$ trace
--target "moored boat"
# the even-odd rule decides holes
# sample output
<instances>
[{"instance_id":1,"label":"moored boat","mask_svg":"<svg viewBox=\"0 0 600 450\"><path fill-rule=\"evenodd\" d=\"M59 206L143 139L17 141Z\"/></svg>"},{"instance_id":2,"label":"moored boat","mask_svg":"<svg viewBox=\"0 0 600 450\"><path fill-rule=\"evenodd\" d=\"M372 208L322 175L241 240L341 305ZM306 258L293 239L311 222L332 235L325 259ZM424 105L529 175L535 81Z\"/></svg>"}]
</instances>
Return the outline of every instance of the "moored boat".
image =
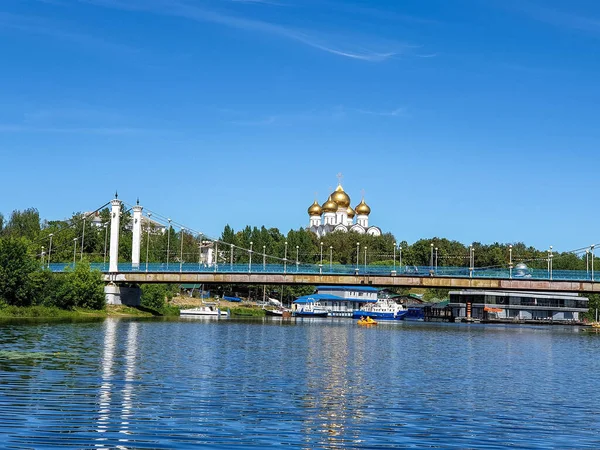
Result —
<instances>
[{"instance_id":1,"label":"moored boat","mask_svg":"<svg viewBox=\"0 0 600 450\"><path fill-rule=\"evenodd\" d=\"M286 312L290 311L284 308L263 308L266 316L279 317L283 317Z\"/></svg>"},{"instance_id":2,"label":"moored boat","mask_svg":"<svg viewBox=\"0 0 600 450\"><path fill-rule=\"evenodd\" d=\"M353 318L358 319L362 317L368 317L381 320L401 320L407 311L405 310L403 306L389 299L377 299L379 300L375 303L363 305L359 310L353 312Z\"/></svg>"},{"instance_id":3,"label":"moored boat","mask_svg":"<svg viewBox=\"0 0 600 450\"><path fill-rule=\"evenodd\" d=\"M206 303L198 307L189 309L181 310L180 312L180 316L191 317L207 317L214 316L212 317L228 316L229 312L220 309L216 303Z\"/></svg>"},{"instance_id":4,"label":"moored boat","mask_svg":"<svg viewBox=\"0 0 600 450\"><path fill-rule=\"evenodd\" d=\"M329 315L329 311L318 302L314 298L310 296L299 297L295 302L294 301L292 315L298 317L326 317Z\"/></svg>"}]
</instances>

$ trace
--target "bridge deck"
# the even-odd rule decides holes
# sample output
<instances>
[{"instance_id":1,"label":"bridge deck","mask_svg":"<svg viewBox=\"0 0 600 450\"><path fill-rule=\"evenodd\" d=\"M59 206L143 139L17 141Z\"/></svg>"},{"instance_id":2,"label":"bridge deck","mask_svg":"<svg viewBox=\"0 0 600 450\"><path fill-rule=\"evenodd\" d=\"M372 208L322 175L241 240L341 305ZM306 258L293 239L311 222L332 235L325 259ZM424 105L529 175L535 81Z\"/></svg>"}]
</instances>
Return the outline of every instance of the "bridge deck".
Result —
<instances>
[{"instance_id":1,"label":"bridge deck","mask_svg":"<svg viewBox=\"0 0 600 450\"><path fill-rule=\"evenodd\" d=\"M425 288L525 290L582 292L600 292L600 284L594 278L594 272L564 270L551 272L544 270L511 271L506 268L476 268L471 270L467 267L443 267L389 266L367 265L358 266L296 264L292 262L286 265L238 264L225 264L217 266L203 266L196 263L144 264L134 267L130 264L119 264L117 273L109 273L107 264L92 264L92 267L103 272L107 282L128 283L194 283L217 284L290 284L317 285L321 284L340 285L369 285L381 287L416 287ZM50 269L59 273L69 268L72 264L57 263L51 264Z\"/></svg>"}]
</instances>

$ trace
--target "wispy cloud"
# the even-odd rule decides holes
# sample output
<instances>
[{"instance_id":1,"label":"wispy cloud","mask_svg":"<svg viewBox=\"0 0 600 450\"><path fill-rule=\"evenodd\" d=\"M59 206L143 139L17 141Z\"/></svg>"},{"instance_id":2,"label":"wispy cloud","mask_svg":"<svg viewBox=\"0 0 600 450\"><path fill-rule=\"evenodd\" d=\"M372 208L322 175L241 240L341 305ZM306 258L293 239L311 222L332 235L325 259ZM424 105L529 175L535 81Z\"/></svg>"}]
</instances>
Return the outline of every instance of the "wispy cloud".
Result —
<instances>
[{"instance_id":1,"label":"wispy cloud","mask_svg":"<svg viewBox=\"0 0 600 450\"><path fill-rule=\"evenodd\" d=\"M47 133L66 134L81 134L104 135L133 135L153 133L157 133L159 131L140 128L122 127L54 127L34 126L8 123L10 124L0 124L0 133L34 133L43 134Z\"/></svg>"},{"instance_id":2,"label":"wispy cloud","mask_svg":"<svg viewBox=\"0 0 600 450\"><path fill-rule=\"evenodd\" d=\"M57 39L70 41L82 46L100 48L114 52L138 53L137 49L125 45L113 43L101 38L96 37L88 34L68 31L69 25L63 22L53 20L39 17L26 16L0 11L0 29L11 29L30 34L46 36Z\"/></svg>"},{"instance_id":3,"label":"wispy cloud","mask_svg":"<svg viewBox=\"0 0 600 450\"><path fill-rule=\"evenodd\" d=\"M536 5L531 3L520 3L517 8L534 19L560 28L581 31L596 35L600 35L600 18L554 9L549 7Z\"/></svg>"},{"instance_id":4,"label":"wispy cloud","mask_svg":"<svg viewBox=\"0 0 600 450\"><path fill-rule=\"evenodd\" d=\"M119 0L78 0L81 2L106 7L132 11L143 11L152 13L179 17L199 22L217 24L232 28L269 34L301 43L310 47L332 54L352 59L373 62L381 62L405 52L411 47L405 44L395 43L378 43L376 39L368 38L361 38L360 42L356 43L357 37L340 36L312 30L305 30L221 12L177 0L170 1L160 0L133 0L129 1Z\"/></svg>"},{"instance_id":5,"label":"wispy cloud","mask_svg":"<svg viewBox=\"0 0 600 450\"><path fill-rule=\"evenodd\" d=\"M278 2L274 0L226 0L224 1L235 3L257 4L271 5L280 6L284 6L287 4L279 2Z\"/></svg>"},{"instance_id":6,"label":"wispy cloud","mask_svg":"<svg viewBox=\"0 0 600 450\"><path fill-rule=\"evenodd\" d=\"M388 110L367 109L346 107L342 105L333 107L316 109L307 111L278 113L270 115L254 116L251 113L232 109L221 109L220 113L227 117L227 123L242 126L254 126L259 127L275 125L280 126L290 126L295 124L316 121L320 122L333 121L341 121L357 115L364 115L395 118L396 117L409 117L406 108L399 108Z\"/></svg>"},{"instance_id":7,"label":"wispy cloud","mask_svg":"<svg viewBox=\"0 0 600 450\"><path fill-rule=\"evenodd\" d=\"M261 119L261 118L254 120L233 120L229 122L232 124L242 126L265 126L274 124L277 120L277 116L270 116Z\"/></svg>"},{"instance_id":8,"label":"wispy cloud","mask_svg":"<svg viewBox=\"0 0 600 450\"><path fill-rule=\"evenodd\" d=\"M386 111L379 110L359 109L352 109L356 112L362 114L378 116L387 117L394 117L407 116L406 108L397 108L392 110Z\"/></svg>"}]
</instances>

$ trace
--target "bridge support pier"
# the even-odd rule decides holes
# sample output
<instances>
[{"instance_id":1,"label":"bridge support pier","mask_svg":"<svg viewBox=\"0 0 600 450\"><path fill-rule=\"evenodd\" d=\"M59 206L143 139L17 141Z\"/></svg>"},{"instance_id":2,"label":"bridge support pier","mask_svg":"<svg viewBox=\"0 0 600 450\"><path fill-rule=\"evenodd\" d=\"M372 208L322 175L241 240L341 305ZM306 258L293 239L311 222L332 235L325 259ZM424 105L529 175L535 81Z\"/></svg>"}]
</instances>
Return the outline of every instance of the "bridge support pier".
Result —
<instances>
[{"instance_id":1,"label":"bridge support pier","mask_svg":"<svg viewBox=\"0 0 600 450\"><path fill-rule=\"evenodd\" d=\"M109 305L116 305L139 306L141 303L141 288L138 286L125 286L117 284L111 282L105 286L104 290L105 294L106 302Z\"/></svg>"}]
</instances>

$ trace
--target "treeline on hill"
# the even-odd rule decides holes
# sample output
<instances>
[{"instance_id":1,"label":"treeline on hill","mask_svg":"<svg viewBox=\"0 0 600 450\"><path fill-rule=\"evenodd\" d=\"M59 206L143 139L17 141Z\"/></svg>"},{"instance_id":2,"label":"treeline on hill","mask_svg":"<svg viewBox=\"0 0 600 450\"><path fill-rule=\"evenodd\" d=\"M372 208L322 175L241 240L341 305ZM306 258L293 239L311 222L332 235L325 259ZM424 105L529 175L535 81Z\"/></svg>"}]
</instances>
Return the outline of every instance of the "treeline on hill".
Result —
<instances>
[{"instance_id":1,"label":"treeline on hill","mask_svg":"<svg viewBox=\"0 0 600 450\"><path fill-rule=\"evenodd\" d=\"M57 307L63 309L72 309L76 307L99 310L104 307L104 294L102 276L100 272L91 270L87 262L80 263L73 269L61 274L56 274L44 268L40 264L27 250L27 239L23 237L3 236L0 239L0 307L11 306L25 307L32 306L40 306Z\"/></svg>"},{"instance_id":2,"label":"treeline on hill","mask_svg":"<svg viewBox=\"0 0 600 450\"><path fill-rule=\"evenodd\" d=\"M394 246L396 242L396 261L398 265L402 247L402 265L426 266L430 264L432 242L437 250L439 266L469 266L469 245L474 247L475 267L507 267L509 260L509 243L483 244L479 242L468 244L437 237L419 240L411 244L399 240L389 232L379 237L342 232L332 233L320 238L306 229L291 230L285 235L276 228L256 227L247 226L237 232L227 224L219 238L217 258L220 264L248 262L251 241L253 264L261 265L263 261L263 250L268 256L265 260L266 264L281 263L285 256L290 272L297 261L301 264L339 264L356 265L371 264L390 265L394 264ZM8 271L16 270L11 257L0 260L0 298L7 300L5 290L19 285L19 294L8 296L11 302L61 302L55 298L46 298L60 292L58 287L46 288L44 283L62 283L75 278L78 271L82 277L86 264L63 277L55 277L40 268L49 261L66 263L75 261L108 262L108 245L110 238L110 212L107 208L88 214L77 213L67 220L41 221L37 209L32 208L21 211L13 211L7 221L0 213L0 239L3 251L21 255L25 268L8 279ZM207 237L172 227L162 229L153 221L142 228L141 263L171 262L175 264L200 262L200 243ZM518 242L512 244L513 263L524 262L531 268L544 269L547 264L548 252ZM123 204L121 213L119 249L119 262L130 262L132 241L131 213ZM586 270L586 256L567 252L553 252L553 270ZM286 288L283 293L286 298L305 294L306 288ZM98 288L102 285L99 273L91 271L94 275L87 280ZM213 291L223 293L236 290L236 286L213 286ZM65 307L75 307L73 296L67 294ZM596 300L595 295L590 295L590 308L595 308ZM45 293L24 295L27 289ZM257 286L249 288L259 296L260 290ZM272 295L282 295L278 287ZM594 264L600 268L597 257Z\"/></svg>"}]
</instances>

